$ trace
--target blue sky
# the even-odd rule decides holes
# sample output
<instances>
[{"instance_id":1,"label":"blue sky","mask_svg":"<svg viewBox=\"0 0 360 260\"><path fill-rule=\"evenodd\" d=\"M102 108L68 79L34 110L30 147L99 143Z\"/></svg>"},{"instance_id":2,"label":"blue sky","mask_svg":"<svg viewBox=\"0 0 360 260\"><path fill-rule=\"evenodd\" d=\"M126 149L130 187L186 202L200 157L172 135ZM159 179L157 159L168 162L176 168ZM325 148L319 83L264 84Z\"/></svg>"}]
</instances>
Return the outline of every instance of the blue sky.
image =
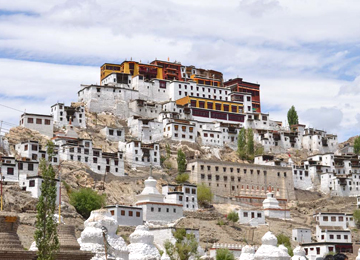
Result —
<instances>
[{"instance_id":1,"label":"blue sky","mask_svg":"<svg viewBox=\"0 0 360 260\"><path fill-rule=\"evenodd\" d=\"M49 113L51 105L58 101L69 103L77 100L77 92L82 84L99 83L99 66L105 62L119 62L131 58L145 62L158 58L180 61L184 64L222 71L226 79L240 76L246 81L261 83L262 110L269 113L272 119L285 121L287 111L293 104L298 111L301 122L339 135L341 141L360 132L360 61L360 2L356 0L341 1L337 0L229 0L225 1L161 0L154 1L140 0L76 0L53 0L49 1L37 0L0 0L0 104L35 113ZM20 113L0 106L0 119L16 124Z\"/></svg>"}]
</instances>

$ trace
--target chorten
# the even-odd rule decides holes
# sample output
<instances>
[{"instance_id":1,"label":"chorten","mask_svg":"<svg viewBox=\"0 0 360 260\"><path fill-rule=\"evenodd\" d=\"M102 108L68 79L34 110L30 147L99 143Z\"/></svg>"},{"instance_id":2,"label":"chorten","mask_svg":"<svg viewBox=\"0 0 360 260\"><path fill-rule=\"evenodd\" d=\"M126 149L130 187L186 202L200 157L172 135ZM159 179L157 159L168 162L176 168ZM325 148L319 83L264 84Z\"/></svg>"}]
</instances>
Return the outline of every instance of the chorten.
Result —
<instances>
[{"instance_id":1,"label":"chorten","mask_svg":"<svg viewBox=\"0 0 360 260\"><path fill-rule=\"evenodd\" d=\"M262 237L262 244L258 249L255 254L254 260L290 260L291 258L290 256L284 249L277 247L277 239L273 233L269 231Z\"/></svg>"},{"instance_id":2,"label":"chorten","mask_svg":"<svg viewBox=\"0 0 360 260\"><path fill-rule=\"evenodd\" d=\"M306 252L305 251L302 247L298 246L293 250L294 256L290 259L295 260L307 260L306 256Z\"/></svg>"},{"instance_id":3,"label":"chorten","mask_svg":"<svg viewBox=\"0 0 360 260\"><path fill-rule=\"evenodd\" d=\"M253 260L254 258L255 250L252 246L248 245L247 245L243 247L241 253L239 260Z\"/></svg>"},{"instance_id":4,"label":"chorten","mask_svg":"<svg viewBox=\"0 0 360 260\"><path fill-rule=\"evenodd\" d=\"M116 235L116 233L118 226L118 222L110 214L106 209L101 209L92 211L90 216L84 223L85 228L82 233L78 241L81 250L91 252L96 254L91 260L105 260L105 246L106 244L107 259L124 260L128 260L129 253L124 239Z\"/></svg>"},{"instance_id":5,"label":"chorten","mask_svg":"<svg viewBox=\"0 0 360 260\"><path fill-rule=\"evenodd\" d=\"M144 181L145 186L144 190L138 195L136 196L137 198L137 203L146 202L164 202L164 195L159 192L156 187L157 183L157 181L151 176L149 176L147 180Z\"/></svg>"},{"instance_id":6,"label":"chorten","mask_svg":"<svg viewBox=\"0 0 360 260\"><path fill-rule=\"evenodd\" d=\"M128 246L129 254L129 260L145 260L160 259L160 254L157 248L155 247L154 242L154 236L151 232L150 234L148 227L144 226L145 225L141 225L136 227L135 231L129 236L131 244Z\"/></svg>"}]
</instances>

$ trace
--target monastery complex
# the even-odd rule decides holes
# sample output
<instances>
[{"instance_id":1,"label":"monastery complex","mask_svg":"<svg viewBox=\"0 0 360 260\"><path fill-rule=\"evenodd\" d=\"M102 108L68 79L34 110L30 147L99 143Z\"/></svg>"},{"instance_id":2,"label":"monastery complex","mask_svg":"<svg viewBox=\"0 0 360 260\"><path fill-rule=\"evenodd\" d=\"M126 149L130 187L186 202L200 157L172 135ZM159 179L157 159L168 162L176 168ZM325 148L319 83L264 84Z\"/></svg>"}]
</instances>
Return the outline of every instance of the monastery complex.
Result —
<instances>
[{"instance_id":1,"label":"monastery complex","mask_svg":"<svg viewBox=\"0 0 360 260\"><path fill-rule=\"evenodd\" d=\"M178 62L155 60L147 64L130 60L119 64L105 63L100 68L100 84L82 85L77 93L73 93L72 104L56 103L41 115L25 111L19 118L19 126L36 132L54 143L54 155L50 157L43 144L36 139L23 139L16 143L3 138L5 154L1 157L1 170L4 185L18 186L20 190L31 192L32 198L40 198L42 177L39 173L39 163L42 158L60 169L63 163L77 163L89 173L105 177L110 174L119 180L132 177L130 172L146 168L148 175L131 204L112 204L92 212L77 240L72 229L63 228L66 224L60 223L63 245L71 238L78 251L87 252L75 259L121 259L128 260L171 259L164 252L164 240L174 241L173 233L176 223L192 214L201 214L202 210L198 201L198 187L203 184L213 192L213 203L235 205L240 225L249 226L254 230L268 224L269 219L292 221L290 209L296 199L296 191L318 192L329 197L360 197L360 159L350 146L340 149L336 135L301 124L290 125L271 119L270 115L262 110L260 94L260 84L246 81L239 77L225 80L222 72L185 65ZM335 252L354 253L352 231L356 226L353 214L348 212L313 212L313 223L317 230L313 234L308 226L294 225L291 240L298 245L291 258L286 247L277 245L277 239L272 232L263 233L262 245L227 244L213 243L207 251L199 247L200 257L214 258L218 249L226 248L238 259L311 259L322 259L328 253ZM189 175L189 182L161 184L152 174L153 169L165 172L166 168L163 163L166 152L165 144L196 145L208 149L210 156L200 156L200 152L188 158L185 173ZM255 146L260 147L263 153L255 155L254 161L222 160L219 152L226 150L236 154L240 129L253 129ZM118 121L107 124L98 131L96 140L88 137L92 133L89 126L97 126L97 115L112 115ZM129 236L129 244L115 232L122 227L132 227L135 231ZM289 151L305 151L306 156L300 160L291 156ZM18 241L16 230L6 230L6 237L11 237ZM188 228L187 232L193 234L199 240L201 230ZM37 248L34 244L25 259L32 259ZM104 252L104 239L108 241L110 251ZM61 182L60 178L56 180L59 200ZM0 228L7 225L0 214ZM105 140L107 145L97 146L99 140ZM88 135L84 137L82 133L87 131ZM14 224L19 222L16 215Z\"/></svg>"}]
</instances>

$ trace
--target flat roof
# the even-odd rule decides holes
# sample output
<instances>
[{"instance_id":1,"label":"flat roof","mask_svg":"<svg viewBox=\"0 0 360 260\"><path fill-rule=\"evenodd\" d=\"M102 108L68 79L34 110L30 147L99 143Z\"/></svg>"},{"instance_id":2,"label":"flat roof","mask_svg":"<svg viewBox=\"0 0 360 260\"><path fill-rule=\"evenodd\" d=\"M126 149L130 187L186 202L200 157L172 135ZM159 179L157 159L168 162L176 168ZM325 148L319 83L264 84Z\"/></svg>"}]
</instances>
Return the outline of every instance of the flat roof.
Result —
<instances>
[{"instance_id":1,"label":"flat roof","mask_svg":"<svg viewBox=\"0 0 360 260\"><path fill-rule=\"evenodd\" d=\"M106 205L108 206L104 206L104 208L127 208L141 210L143 209L140 207L131 206L123 205Z\"/></svg>"},{"instance_id":2,"label":"flat roof","mask_svg":"<svg viewBox=\"0 0 360 260\"><path fill-rule=\"evenodd\" d=\"M23 113L21 116L21 117L29 115L30 116L37 116L48 117L52 118L52 115L37 114L31 113Z\"/></svg>"}]
</instances>

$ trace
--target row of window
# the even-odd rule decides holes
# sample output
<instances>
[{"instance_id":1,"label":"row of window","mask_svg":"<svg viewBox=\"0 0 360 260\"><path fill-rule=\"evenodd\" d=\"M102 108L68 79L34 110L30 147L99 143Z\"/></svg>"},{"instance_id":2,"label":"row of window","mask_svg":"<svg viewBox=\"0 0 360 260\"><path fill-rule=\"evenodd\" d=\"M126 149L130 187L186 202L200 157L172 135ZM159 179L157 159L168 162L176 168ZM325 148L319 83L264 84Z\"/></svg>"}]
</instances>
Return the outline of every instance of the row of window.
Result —
<instances>
[{"instance_id":1,"label":"row of window","mask_svg":"<svg viewBox=\"0 0 360 260\"><path fill-rule=\"evenodd\" d=\"M158 212L162 212L162 208L160 206L157 211ZM155 208L153 207L151 207L151 212L155 212ZM166 213L170 213L170 209L168 208L166 208ZM176 213L176 208L173 208L173 213Z\"/></svg>"},{"instance_id":2,"label":"row of window","mask_svg":"<svg viewBox=\"0 0 360 260\"><path fill-rule=\"evenodd\" d=\"M249 214L248 212L243 212L243 217L246 218L250 215ZM257 218L261 218L262 216L262 214L261 213L257 213ZM251 212L251 218L255 218L255 213L253 212Z\"/></svg>"},{"instance_id":3,"label":"row of window","mask_svg":"<svg viewBox=\"0 0 360 260\"><path fill-rule=\"evenodd\" d=\"M329 239L334 239L335 236L332 234L330 234L329 237ZM348 239L348 235L343 235L343 239L347 240ZM341 239L341 235L336 235L336 239ZM321 239L324 240L325 238L325 236L323 235L321 235Z\"/></svg>"},{"instance_id":4,"label":"row of window","mask_svg":"<svg viewBox=\"0 0 360 260\"><path fill-rule=\"evenodd\" d=\"M200 170L203 171L205 170L205 166L204 165L200 165ZM220 168L219 166L215 166L215 171L218 172ZM247 175L248 169L243 169L243 173ZM227 172L227 167L222 167L223 172ZM207 167L207 171L211 171L211 166L208 165ZM237 173L240 173L241 171L241 169L240 168L236 168ZM250 174L253 174L255 170L251 169L249 170ZM229 168L230 172L234 172L234 168L232 167ZM260 175L261 170L256 170L257 174ZM192 165L192 169L194 172L195 168L195 165ZM264 170L263 172L265 176L267 173L268 172ZM286 172L284 172L284 176L286 176ZM226 177L225 175L224 177Z\"/></svg>"},{"instance_id":5,"label":"row of window","mask_svg":"<svg viewBox=\"0 0 360 260\"><path fill-rule=\"evenodd\" d=\"M234 105L219 103L215 103L215 108L214 106L214 102L207 101L207 102L199 100L195 100L191 99L190 102L191 106L194 107L202 108L221 111L231 112L236 113L239 111L239 113L241 113L243 112L243 108L242 106ZM231 107L231 111L230 109Z\"/></svg>"},{"instance_id":6,"label":"row of window","mask_svg":"<svg viewBox=\"0 0 360 260\"><path fill-rule=\"evenodd\" d=\"M344 221L344 217L343 216L339 216L338 218L335 216L331 216L330 219L331 222L335 222L337 221L342 222ZM329 217L327 216L323 216L323 221L329 221ZM347 218L346 217L346 221L351 220L349 221L353 221L353 218L351 217Z\"/></svg>"},{"instance_id":7,"label":"row of window","mask_svg":"<svg viewBox=\"0 0 360 260\"><path fill-rule=\"evenodd\" d=\"M193 90L194 89L192 85L190 85L190 90ZM213 89L213 93L217 93L217 90L215 89ZM229 92L225 90L224 92L226 96L228 93ZM219 94L222 94L222 90L218 90ZM205 92L205 88L203 87L202 86L202 91ZM184 85L184 87L186 90L188 86L186 85ZM196 91L199 91L199 87L196 87ZM209 94L211 91L211 90L209 87L208 90ZM179 84L179 88L180 90L182 86L180 85L182 84Z\"/></svg>"},{"instance_id":8,"label":"row of window","mask_svg":"<svg viewBox=\"0 0 360 260\"><path fill-rule=\"evenodd\" d=\"M36 124L43 124L43 119L40 118L36 118ZM32 124L34 123L34 118L29 118L31 117L27 118L27 123ZM50 125L51 121L50 119L44 119L44 124L46 125ZM21 122L23 125L23 118Z\"/></svg>"}]
</instances>

